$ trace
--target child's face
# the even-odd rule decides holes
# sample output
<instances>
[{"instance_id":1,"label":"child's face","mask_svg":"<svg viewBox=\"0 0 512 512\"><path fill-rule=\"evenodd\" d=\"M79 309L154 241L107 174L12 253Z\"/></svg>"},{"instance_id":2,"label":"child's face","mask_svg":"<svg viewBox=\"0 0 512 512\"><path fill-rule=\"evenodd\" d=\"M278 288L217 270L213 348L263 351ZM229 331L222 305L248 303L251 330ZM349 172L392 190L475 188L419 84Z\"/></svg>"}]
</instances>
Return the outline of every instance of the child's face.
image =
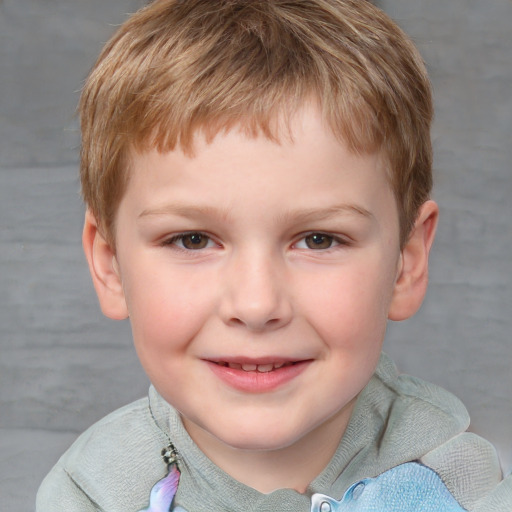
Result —
<instances>
[{"instance_id":1,"label":"child's face","mask_svg":"<svg viewBox=\"0 0 512 512\"><path fill-rule=\"evenodd\" d=\"M379 155L354 156L325 129L316 110L308 109L292 121L294 142L284 137L280 145L263 137L249 138L235 130L217 136L209 146L198 136L195 156L191 158L178 151L160 154L155 151L133 155L130 181L116 218L117 267L138 353L144 369L159 392L182 413L187 430L201 446L200 438L242 449L279 449L320 433L324 424L336 424L343 433L357 395L369 380L377 364L400 263L398 216L395 201Z\"/></svg>"}]
</instances>

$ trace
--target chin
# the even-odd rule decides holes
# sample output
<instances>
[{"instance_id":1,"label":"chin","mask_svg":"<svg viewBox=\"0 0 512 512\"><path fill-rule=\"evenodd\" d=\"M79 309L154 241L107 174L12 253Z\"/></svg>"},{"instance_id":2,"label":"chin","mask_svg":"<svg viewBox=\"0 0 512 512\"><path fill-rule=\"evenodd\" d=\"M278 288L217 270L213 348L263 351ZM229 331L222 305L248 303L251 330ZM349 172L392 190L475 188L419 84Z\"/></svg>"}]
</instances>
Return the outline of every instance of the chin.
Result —
<instances>
[{"instance_id":1,"label":"chin","mask_svg":"<svg viewBox=\"0 0 512 512\"><path fill-rule=\"evenodd\" d=\"M242 427L235 432L228 434L224 431L219 431L217 437L216 433L211 433L223 443L236 450L251 451L276 451L287 448L300 440L303 436L296 432L288 432L271 427L263 429L260 426L257 430L249 429L243 429Z\"/></svg>"}]
</instances>

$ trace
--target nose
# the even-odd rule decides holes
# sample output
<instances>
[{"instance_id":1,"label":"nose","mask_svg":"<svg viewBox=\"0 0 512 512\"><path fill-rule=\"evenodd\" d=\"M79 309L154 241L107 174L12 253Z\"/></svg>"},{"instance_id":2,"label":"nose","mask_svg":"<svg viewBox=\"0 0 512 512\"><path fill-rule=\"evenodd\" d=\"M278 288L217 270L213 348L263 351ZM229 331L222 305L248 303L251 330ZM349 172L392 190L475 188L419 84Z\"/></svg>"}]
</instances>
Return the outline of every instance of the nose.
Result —
<instances>
[{"instance_id":1,"label":"nose","mask_svg":"<svg viewBox=\"0 0 512 512\"><path fill-rule=\"evenodd\" d=\"M249 330L254 332L278 329L288 324L292 317L292 307L285 269L277 257L261 254L256 254L253 250L251 255L245 252L233 257L224 276L223 291L220 308L220 314L224 322L231 325L245 326Z\"/></svg>"}]
</instances>

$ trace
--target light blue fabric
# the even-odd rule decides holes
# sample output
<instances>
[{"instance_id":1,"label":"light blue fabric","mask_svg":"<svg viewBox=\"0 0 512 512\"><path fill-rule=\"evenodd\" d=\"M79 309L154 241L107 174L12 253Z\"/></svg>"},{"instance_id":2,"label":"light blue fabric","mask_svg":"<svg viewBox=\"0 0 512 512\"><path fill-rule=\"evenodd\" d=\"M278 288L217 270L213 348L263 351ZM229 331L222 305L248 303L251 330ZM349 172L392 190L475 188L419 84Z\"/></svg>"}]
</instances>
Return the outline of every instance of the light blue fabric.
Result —
<instances>
[{"instance_id":1,"label":"light blue fabric","mask_svg":"<svg viewBox=\"0 0 512 512\"><path fill-rule=\"evenodd\" d=\"M311 512L461 512L465 511L454 498L438 475L431 469L419 463L405 463L389 470L375 478L368 478L354 484L347 490L341 501L337 501L327 496L320 494L315 494L312 498L312 505Z\"/></svg>"},{"instance_id":2,"label":"light blue fabric","mask_svg":"<svg viewBox=\"0 0 512 512\"><path fill-rule=\"evenodd\" d=\"M337 501L323 494L315 494L312 498L311 512L465 512L449 491L441 479L433 470L419 463L405 463L385 472L377 477L364 479L352 485L346 492L341 501ZM179 479L179 472L176 467L172 466L167 476L155 484L150 495L150 506L139 512L187 512L180 506L170 509L178 487Z\"/></svg>"}]
</instances>

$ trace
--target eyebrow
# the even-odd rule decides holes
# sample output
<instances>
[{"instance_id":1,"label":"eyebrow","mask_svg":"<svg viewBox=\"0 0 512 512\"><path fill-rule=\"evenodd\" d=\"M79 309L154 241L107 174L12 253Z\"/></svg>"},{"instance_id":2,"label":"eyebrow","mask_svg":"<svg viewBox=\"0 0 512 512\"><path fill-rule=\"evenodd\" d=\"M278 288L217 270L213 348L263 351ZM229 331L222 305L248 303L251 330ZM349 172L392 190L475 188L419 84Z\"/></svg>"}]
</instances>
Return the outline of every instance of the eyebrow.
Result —
<instances>
[{"instance_id":1,"label":"eyebrow","mask_svg":"<svg viewBox=\"0 0 512 512\"><path fill-rule=\"evenodd\" d=\"M327 220L327 219L341 215L355 215L370 220L374 218L374 215L368 210L360 205L350 204L341 204L323 208L309 208L288 212L279 216L279 220L285 220L292 219L296 222L306 222Z\"/></svg>"},{"instance_id":2,"label":"eyebrow","mask_svg":"<svg viewBox=\"0 0 512 512\"><path fill-rule=\"evenodd\" d=\"M225 218L229 217L229 209L221 209L213 207L196 205L192 206L175 203L172 204L169 204L159 207L144 210L137 216L140 218L155 216L173 215L188 218L197 218L207 216L219 218Z\"/></svg>"},{"instance_id":3,"label":"eyebrow","mask_svg":"<svg viewBox=\"0 0 512 512\"><path fill-rule=\"evenodd\" d=\"M319 221L340 215L354 215L370 220L375 217L370 211L360 205L350 204L341 204L323 208L309 208L289 211L279 215L277 220L281 222L291 220L295 222ZM218 208L207 206L196 205L192 206L174 203L154 208L144 210L138 215L138 219L146 217L172 215L191 219L209 217L228 220L230 213L228 208Z\"/></svg>"}]
</instances>

